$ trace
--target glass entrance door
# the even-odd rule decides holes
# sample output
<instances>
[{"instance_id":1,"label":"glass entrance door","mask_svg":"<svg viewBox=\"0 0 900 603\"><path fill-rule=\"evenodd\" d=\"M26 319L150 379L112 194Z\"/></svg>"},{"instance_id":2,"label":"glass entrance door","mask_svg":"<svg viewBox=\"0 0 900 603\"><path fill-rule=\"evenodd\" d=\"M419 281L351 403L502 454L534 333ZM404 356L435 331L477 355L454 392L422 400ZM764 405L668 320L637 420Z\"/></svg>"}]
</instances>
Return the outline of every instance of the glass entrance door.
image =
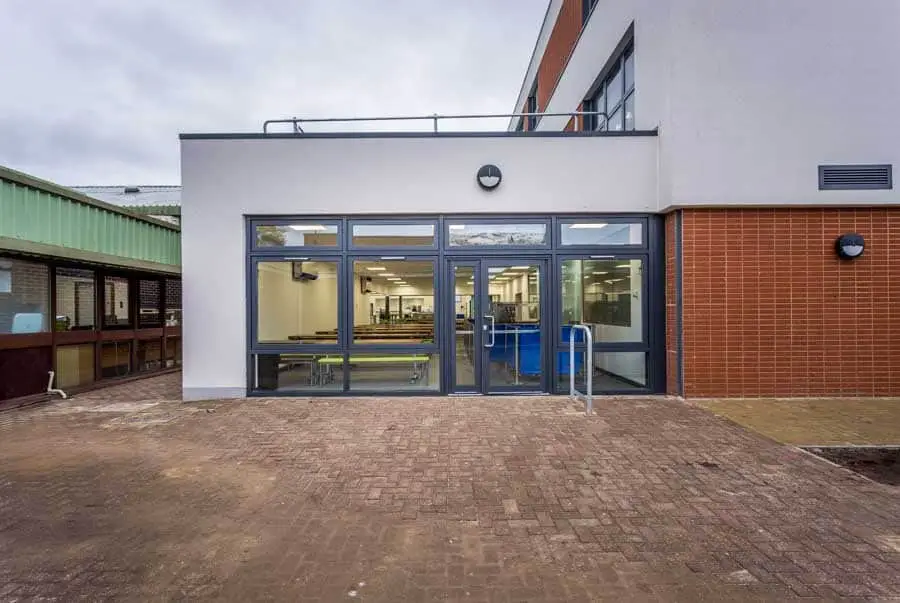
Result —
<instances>
[{"instance_id":1,"label":"glass entrance door","mask_svg":"<svg viewBox=\"0 0 900 603\"><path fill-rule=\"evenodd\" d=\"M499 259L450 260L450 280L453 284L452 350L450 356L453 364L451 390L455 393L511 393L523 391L549 391L546 344L553 335L546 330L545 285L547 262L544 258Z\"/></svg>"}]
</instances>

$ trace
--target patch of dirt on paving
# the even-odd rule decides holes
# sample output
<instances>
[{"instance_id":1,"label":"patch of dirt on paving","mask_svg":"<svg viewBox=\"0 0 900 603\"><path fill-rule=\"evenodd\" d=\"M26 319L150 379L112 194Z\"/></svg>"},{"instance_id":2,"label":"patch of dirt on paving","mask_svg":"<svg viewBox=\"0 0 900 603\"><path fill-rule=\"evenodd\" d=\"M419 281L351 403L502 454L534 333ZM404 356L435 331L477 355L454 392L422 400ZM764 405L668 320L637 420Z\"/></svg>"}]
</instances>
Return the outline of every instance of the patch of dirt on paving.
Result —
<instances>
[{"instance_id":1,"label":"patch of dirt on paving","mask_svg":"<svg viewBox=\"0 0 900 603\"><path fill-rule=\"evenodd\" d=\"M16 551L0 559L0 577L6 574L25 584L20 588L48 588L45 579L54 584L49 590L77 599L80 595L102 598L105 591L141 598L163 591L192 599L215 591L219 582L244 560L254 554L259 539L249 537L239 519L263 509L274 485L274 476L261 468L214 463L203 450L183 441L160 441L145 436L123 440L116 432L88 430L82 443L59 441L59 433L39 425L25 440L8 431L3 445L4 461L0 469L0 513L11 521L0 518L0 551ZM28 509L26 521L21 513L13 514L12 509ZM60 454L61 443L69 452ZM177 447L177 456L167 449Z\"/></svg>"},{"instance_id":2,"label":"patch of dirt on paving","mask_svg":"<svg viewBox=\"0 0 900 603\"><path fill-rule=\"evenodd\" d=\"M867 477L880 483L895 486L900 486L900 447L806 447L805 449L812 453Z\"/></svg>"}]
</instances>

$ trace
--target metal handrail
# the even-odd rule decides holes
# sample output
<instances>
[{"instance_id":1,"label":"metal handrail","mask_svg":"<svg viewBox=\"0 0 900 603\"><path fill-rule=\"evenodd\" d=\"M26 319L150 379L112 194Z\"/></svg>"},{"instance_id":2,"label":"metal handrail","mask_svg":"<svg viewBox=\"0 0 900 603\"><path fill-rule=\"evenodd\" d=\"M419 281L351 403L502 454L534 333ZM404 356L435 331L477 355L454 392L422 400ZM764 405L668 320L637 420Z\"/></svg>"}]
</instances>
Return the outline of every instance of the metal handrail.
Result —
<instances>
[{"instance_id":1,"label":"metal handrail","mask_svg":"<svg viewBox=\"0 0 900 603\"><path fill-rule=\"evenodd\" d=\"M581 324L571 326L569 338L569 361L570 383L570 397L577 398L585 397L585 414L590 416L593 412L593 339L591 330L588 326ZM585 395L577 391L575 385L575 336L576 330L583 330L586 334L586 378L587 386Z\"/></svg>"},{"instance_id":2,"label":"metal handrail","mask_svg":"<svg viewBox=\"0 0 900 603\"><path fill-rule=\"evenodd\" d=\"M299 118L295 117L283 119L271 119L263 122L263 133L267 135L269 126L273 124L292 124L295 133L302 134L304 131L301 124L314 123L361 122L398 121L412 121L431 120L433 124L433 130L436 134L439 130L439 120L455 119L477 119L527 117L558 117L601 116L608 121L608 115L604 112L595 112L576 111L563 113L550 113L530 112L502 114L439 115L439 114L412 116L351 117L345 118Z\"/></svg>"}]
</instances>

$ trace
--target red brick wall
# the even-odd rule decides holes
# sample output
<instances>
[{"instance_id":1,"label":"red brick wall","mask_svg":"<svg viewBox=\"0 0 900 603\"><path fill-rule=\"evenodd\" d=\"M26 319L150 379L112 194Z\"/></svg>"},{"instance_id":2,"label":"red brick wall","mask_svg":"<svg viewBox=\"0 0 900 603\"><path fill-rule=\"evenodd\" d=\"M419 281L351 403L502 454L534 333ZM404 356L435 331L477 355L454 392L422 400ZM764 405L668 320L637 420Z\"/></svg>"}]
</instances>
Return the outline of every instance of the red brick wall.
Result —
<instances>
[{"instance_id":1,"label":"red brick wall","mask_svg":"<svg viewBox=\"0 0 900 603\"><path fill-rule=\"evenodd\" d=\"M550 36L537 73L537 93L538 109L542 111L546 110L560 76L564 69L570 55L574 48L582 27L582 0L564 0Z\"/></svg>"},{"instance_id":2,"label":"red brick wall","mask_svg":"<svg viewBox=\"0 0 900 603\"><path fill-rule=\"evenodd\" d=\"M675 228L677 212L673 212L665 215L665 257L666 290L665 294L666 316L666 394L675 395L681 394L678 390L677 338L678 322L676 298L676 228Z\"/></svg>"},{"instance_id":3,"label":"red brick wall","mask_svg":"<svg viewBox=\"0 0 900 603\"><path fill-rule=\"evenodd\" d=\"M689 397L900 395L900 208L858 209L683 209L683 312L685 395ZM834 239L846 232L858 232L866 238L865 256L853 262L839 260L834 251Z\"/></svg>"}]
</instances>

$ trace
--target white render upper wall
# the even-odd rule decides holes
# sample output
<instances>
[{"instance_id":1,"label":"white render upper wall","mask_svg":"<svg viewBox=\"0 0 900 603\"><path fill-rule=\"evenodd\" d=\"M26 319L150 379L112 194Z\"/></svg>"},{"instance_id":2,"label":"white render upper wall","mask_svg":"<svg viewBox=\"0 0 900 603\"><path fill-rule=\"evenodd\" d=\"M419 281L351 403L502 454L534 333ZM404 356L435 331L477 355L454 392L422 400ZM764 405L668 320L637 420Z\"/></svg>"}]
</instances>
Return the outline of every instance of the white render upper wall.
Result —
<instances>
[{"instance_id":1,"label":"white render upper wall","mask_svg":"<svg viewBox=\"0 0 900 603\"><path fill-rule=\"evenodd\" d=\"M659 211L675 206L718 205L858 205L900 203L897 191L818 191L818 164L890 163L900 170L900 121L895 117L900 101L900 35L900 0L599 0L546 110L557 113L575 110L631 23L635 29L636 128L660 130ZM539 130L562 130L564 119L543 118Z\"/></svg>"}]
</instances>

